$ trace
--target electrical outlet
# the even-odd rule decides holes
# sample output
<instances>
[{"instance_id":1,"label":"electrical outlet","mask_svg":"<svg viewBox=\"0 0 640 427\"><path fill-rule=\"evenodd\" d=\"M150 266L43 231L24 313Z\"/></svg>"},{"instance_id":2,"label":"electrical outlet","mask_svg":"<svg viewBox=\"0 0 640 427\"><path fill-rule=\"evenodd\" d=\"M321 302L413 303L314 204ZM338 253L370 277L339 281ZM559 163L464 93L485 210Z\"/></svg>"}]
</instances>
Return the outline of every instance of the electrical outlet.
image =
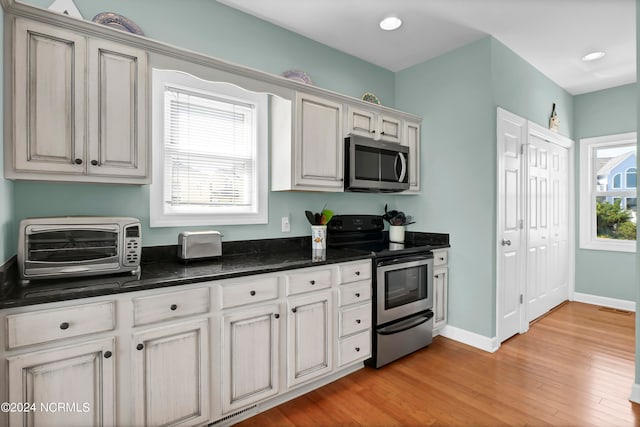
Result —
<instances>
[{"instance_id":1,"label":"electrical outlet","mask_svg":"<svg viewBox=\"0 0 640 427\"><path fill-rule=\"evenodd\" d=\"M284 232L290 232L290 226L289 217L287 216L283 216L285 217L282 217L281 227L281 231Z\"/></svg>"}]
</instances>

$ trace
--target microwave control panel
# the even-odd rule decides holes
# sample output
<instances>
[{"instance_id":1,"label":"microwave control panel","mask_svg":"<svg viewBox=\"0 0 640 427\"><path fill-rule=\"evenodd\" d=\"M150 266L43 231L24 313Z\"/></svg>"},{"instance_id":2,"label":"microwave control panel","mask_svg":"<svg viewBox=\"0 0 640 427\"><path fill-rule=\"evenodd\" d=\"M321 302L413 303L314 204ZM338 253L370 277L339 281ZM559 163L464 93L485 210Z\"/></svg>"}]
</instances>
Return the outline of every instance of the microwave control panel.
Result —
<instances>
[{"instance_id":1,"label":"microwave control panel","mask_svg":"<svg viewBox=\"0 0 640 427\"><path fill-rule=\"evenodd\" d=\"M129 266L134 266L139 265L141 256L141 250L140 225L131 225L126 227L125 228L125 250L124 265Z\"/></svg>"}]
</instances>

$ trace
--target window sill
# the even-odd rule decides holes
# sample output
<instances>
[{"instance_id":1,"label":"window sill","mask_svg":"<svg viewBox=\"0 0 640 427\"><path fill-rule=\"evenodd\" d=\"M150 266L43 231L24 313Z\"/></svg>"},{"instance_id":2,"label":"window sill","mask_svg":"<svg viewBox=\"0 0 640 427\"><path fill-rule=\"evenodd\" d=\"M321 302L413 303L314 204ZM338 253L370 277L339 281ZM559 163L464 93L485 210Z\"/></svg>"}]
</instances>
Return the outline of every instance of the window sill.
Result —
<instances>
[{"instance_id":1,"label":"window sill","mask_svg":"<svg viewBox=\"0 0 640 427\"><path fill-rule=\"evenodd\" d=\"M581 243L579 247L581 249L606 251L619 252L636 253L636 241L603 241L597 240L599 241L590 241L585 243Z\"/></svg>"}]
</instances>

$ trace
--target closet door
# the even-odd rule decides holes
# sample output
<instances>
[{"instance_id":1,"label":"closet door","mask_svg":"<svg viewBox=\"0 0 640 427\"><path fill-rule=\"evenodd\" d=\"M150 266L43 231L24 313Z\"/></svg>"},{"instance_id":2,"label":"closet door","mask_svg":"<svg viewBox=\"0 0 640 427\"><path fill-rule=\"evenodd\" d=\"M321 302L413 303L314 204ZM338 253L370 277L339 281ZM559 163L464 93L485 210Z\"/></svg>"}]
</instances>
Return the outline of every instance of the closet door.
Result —
<instances>
[{"instance_id":1,"label":"closet door","mask_svg":"<svg viewBox=\"0 0 640 427\"><path fill-rule=\"evenodd\" d=\"M549 220L550 224L549 243L549 309L557 306L568 298L569 278L569 191L568 185L569 181L569 170L568 166L569 158L568 149L550 143L549 183Z\"/></svg>"}]
</instances>

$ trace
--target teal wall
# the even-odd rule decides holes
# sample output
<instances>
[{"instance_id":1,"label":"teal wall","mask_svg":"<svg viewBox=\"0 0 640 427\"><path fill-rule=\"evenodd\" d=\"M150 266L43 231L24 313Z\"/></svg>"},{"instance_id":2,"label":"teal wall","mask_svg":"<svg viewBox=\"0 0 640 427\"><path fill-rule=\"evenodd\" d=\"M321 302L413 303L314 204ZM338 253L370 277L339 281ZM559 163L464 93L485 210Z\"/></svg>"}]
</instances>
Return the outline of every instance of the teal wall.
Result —
<instances>
[{"instance_id":1,"label":"teal wall","mask_svg":"<svg viewBox=\"0 0 640 427\"><path fill-rule=\"evenodd\" d=\"M495 179L495 115L491 89L491 38L486 38L426 62L398 72L396 78L396 101L399 109L411 111L425 118L422 125L421 146L421 197L406 200L406 211L416 216L421 229L450 233L449 301L448 324L489 337L494 335L495 276L493 272L495 263L493 252L494 241Z\"/></svg>"},{"instance_id":2,"label":"teal wall","mask_svg":"<svg viewBox=\"0 0 640 427\"><path fill-rule=\"evenodd\" d=\"M13 217L13 181L6 180L0 173L0 266L6 260L15 254L15 238L16 234L14 230ZM0 7L0 45L2 45L4 20L4 13ZM0 148L0 170L3 170L3 150ZM0 114L0 129L2 128L3 116L4 115ZM0 85L0 100L2 97L3 85ZM0 66L0 81L2 78L2 69Z\"/></svg>"},{"instance_id":3,"label":"teal wall","mask_svg":"<svg viewBox=\"0 0 640 427\"><path fill-rule=\"evenodd\" d=\"M576 192L577 206L581 206L579 200L580 154L579 139L637 131L637 93L636 84L631 84L581 95L574 96L575 139L577 146L575 161L576 167ZM575 288L576 292L631 301L635 301L638 284L635 261L636 254L632 253L580 249L578 228L576 228L576 279ZM579 211L576 215L576 226L579 227Z\"/></svg>"},{"instance_id":4,"label":"teal wall","mask_svg":"<svg viewBox=\"0 0 640 427\"><path fill-rule=\"evenodd\" d=\"M552 104L556 102L561 124L561 134L572 137L573 101L570 95L497 40L489 37L403 71L396 73L396 104L399 109L406 109L425 117L422 129L421 181L423 196L409 201L410 210L417 213L419 222L429 230L449 232L451 236L448 321L450 325L490 337L495 336L495 306L496 256L495 252L496 178L496 108L501 107L546 127Z\"/></svg>"},{"instance_id":5,"label":"teal wall","mask_svg":"<svg viewBox=\"0 0 640 427\"><path fill-rule=\"evenodd\" d=\"M108 2L108 11L122 14L136 22L149 37L165 42L275 74L292 68L306 70L317 86L356 97L368 91L375 93L385 105L394 106L394 77L393 73L210 0L191 0L185 3L172 0L121 0ZM186 228L149 228L149 205L148 186L103 185L54 183L15 182L15 220L36 216L71 215L126 215L140 218L143 225L143 245L150 246L177 243L177 234ZM325 205L337 213L352 213L361 212L382 213L386 201L393 205L393 197L365 194L295 193L271 193L269 197L269 225L219 226L213 227L224 233L224 240L237 240L308 235L309 227L304 216L304 209L319 210ZM105 9L105 3L89 0L75 0L74 2L84 17L89 19ZM281 217L290 215L291 233L280 233ZM35 1L31 4L47 7L51 0Z\"/></svg>"}]
</instances>

